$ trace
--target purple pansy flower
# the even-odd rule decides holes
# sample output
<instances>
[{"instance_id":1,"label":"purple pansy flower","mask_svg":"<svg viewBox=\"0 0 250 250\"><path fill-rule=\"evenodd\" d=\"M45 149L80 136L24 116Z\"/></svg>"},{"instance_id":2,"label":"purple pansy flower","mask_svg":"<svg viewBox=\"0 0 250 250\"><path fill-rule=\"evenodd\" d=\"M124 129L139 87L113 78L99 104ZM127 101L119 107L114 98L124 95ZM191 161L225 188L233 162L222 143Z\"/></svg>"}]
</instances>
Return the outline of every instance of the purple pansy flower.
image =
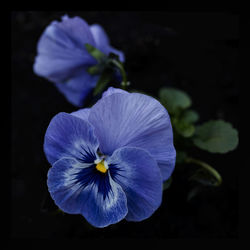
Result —
<instances>
[{"instance_id":1,"label":"purple pansy flower","mask_svg":"<svg viewBox=\"0 0 250 250\"><path fill-rule=\"evenodd\" d=\"M168 179L172 173L175 163L176 153L173 143L173 136L171 122L167 111L157 100L144 94L132 93L110 87L98 102L90 108L82 109L70 114L62 112L56 115L51 121L45 134L44 149L47 158L52 166L49 171L47 183L50 194L58 207L66 213L83 215L89 223L96 227L104 227L118 222L124 218L129 221L141 221L151 216L160 205L162 200L162 187L163 181Z\"/></svg>"},{"instance_id":2,"label":"purple pansy flower","mask_svg":"<svg viewBox=\"0 0 250 250\"><path fill-rule=\"evenodd\" d=\"M110 45L109 39L103 28L99 24L88 25L84 20L79 17L70 18L66 15L62 17L62 22L53 21L44 31L39 40L37 48L37 54L33 68L34 72L38 75L44 77L53 82L58 89L66 98L72 104L79 107L83 105L84 100L91 90L95 87L100 75L92 75L87 72L87 69L92 66L97 64L97 60L89 54L86 49L85 44L91 45L107 55L111 53L118 55L121 62L124 62L125 58L123 52L117 50Z\"/></svg>"}]
</instances>

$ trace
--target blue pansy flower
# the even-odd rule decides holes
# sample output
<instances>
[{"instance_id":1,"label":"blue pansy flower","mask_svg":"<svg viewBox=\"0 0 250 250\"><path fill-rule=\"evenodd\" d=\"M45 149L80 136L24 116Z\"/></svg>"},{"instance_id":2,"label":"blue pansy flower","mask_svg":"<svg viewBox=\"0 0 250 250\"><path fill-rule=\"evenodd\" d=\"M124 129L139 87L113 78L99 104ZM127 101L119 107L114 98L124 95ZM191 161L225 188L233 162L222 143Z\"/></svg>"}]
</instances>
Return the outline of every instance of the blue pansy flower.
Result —
<instances>
[{"instance_id":1,"label":"blue pansy flower","mask_svg":"<svg viewBox=\"0 0 250 250\"><path fill-rule=\"evenodd\" d=\"M141 221L151 216L161 204L162 198L162 187L163 181L168 179L172 173L175 163L176 153L173 143L173 136L171 122L167 111L157 100L144 94L132 93L110 87L98 102L90 108L81 109L70 114L62 112L56 115L51 121L45 134L44 149L47 158L52 166L48 172L48 189L56 205L66 213L83 215L89 223L96 227L104 227L118 222L124 218L129 221Z\"/></svg>"},{"instance_id":2,"label":"blue pansy flower","mask_svg":"<svg viewBox=\"0 0 250 250\"><path fill-rule=\"evenodd\" d=\"M45 29L38 42L37 49L37 55L33 67L34 72L38 75L44 77L55 84L58 89L67 99L72 104L79 107L83 105L84 100L91 90L95 87L100 75L92 75L87 72L88 68L97 64L97 60L88 53L85 46L87 44L91 45L107 55L111 53L118 55L121 62L124 62L125 58L123 52L117 50L110 45L109 39L103 28L99 24L88 25L85 20L79 17L70 18L66 15L62 17L62 22L54 21Z\"/></svg>"}]
</instances>

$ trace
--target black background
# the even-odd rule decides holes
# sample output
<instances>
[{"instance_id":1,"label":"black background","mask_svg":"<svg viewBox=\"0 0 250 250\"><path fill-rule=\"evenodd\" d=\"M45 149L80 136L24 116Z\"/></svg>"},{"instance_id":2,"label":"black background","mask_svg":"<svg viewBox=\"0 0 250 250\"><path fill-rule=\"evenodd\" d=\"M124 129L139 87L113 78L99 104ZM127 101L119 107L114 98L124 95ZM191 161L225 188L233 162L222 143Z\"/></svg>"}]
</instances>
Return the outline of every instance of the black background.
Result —
<instances>
[{"instance_id":1,"label":"black background","mask_svg":"<svg viewBox=\"0 0 250 250\"><path fill-rule=\"evenodd\" d=\"M104 27L114 47L123 51L126 57L125 65L132 87L156 96L161 86L173 86L187 91L193 100L192 107L200 113L200 123L212 119L223 119L232 123L235 128L239 129L239 77L238 73L239 41L239 18L237 14L230 12L124 12L98 11L73 12L47 12L11 12L11 76L12 80L11 91L11 238L146 238L238 238L239 216L238 209L239 203L238 186L239 168L239 148L227 154L212 154L193 149L193 155L211 164L222 174L223 184L217 188L203 188L202 192L188 202L187 195L193 186L187 179L189 175L189 166L177 166L173 174L173 182L170 188L164 192L162 206L148 219L138 223L123 221L103 229L96 229L89 225L81 215L55 214L56 208L48 195L46 177L49 166L43 152L43 140L46 129L52 117L61 111L72 112L76 110L57 90L52 83L35 75L32 70L38 39L45 28L52 20L58 20L66 13L71 17L78 15L86 20L89 24L98 23Z\"/></svg>"}]
</instances>

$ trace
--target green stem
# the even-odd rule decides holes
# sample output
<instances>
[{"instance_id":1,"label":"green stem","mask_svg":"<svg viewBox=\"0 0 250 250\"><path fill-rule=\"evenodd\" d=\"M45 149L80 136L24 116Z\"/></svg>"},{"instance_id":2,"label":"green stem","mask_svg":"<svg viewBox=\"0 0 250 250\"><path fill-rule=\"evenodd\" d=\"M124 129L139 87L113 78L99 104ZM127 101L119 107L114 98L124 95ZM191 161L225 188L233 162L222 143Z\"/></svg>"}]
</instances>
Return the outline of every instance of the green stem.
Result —
<instances>
[{"instance_id":1,"label":"green stem","mask_svg":"<svg viewBox=\"0 0 250 250\"><path fill-rule=\"evenodd\" d=\"M213 167L206 163L198 159L192 158L193 157L188 157L184 160L188 163L193 163L198 165L202 167L208 171L215 177L217 181L217 182L213 185L218 186L222 183L222 179L220 175Z\"/></svg>"},{"instance_id":2,"label":"green stem","mask_svg":"<svg viewBox=\"0 0 250 250\"><path fill-rule=\"evenodd\" d=\"M122 81L121 85L124 90L126 89L126 86L128 86L127 76L124 68L122 63L114 59L111 59L111 63L117 67L120 71L122 76Z\"/></svg>"}]
</instances>

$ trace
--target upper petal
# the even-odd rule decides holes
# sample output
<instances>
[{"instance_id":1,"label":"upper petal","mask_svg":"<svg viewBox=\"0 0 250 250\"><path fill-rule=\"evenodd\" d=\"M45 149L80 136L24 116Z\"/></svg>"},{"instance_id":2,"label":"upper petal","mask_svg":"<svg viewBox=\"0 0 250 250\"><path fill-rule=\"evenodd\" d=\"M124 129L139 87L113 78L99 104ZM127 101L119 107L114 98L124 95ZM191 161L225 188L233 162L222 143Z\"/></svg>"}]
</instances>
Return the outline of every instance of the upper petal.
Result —
<instances>
[{"instance_id":1,"label":"upper petal","mask_svg":"<svg viewBox=\"0 0 250 250\"><path fill-rule=\"evenodd\" d=\"M38 54L35 59L35 62L33 66L34 72L40 76L46 77L48 79L53 82L63 81L67 78L71 77L75 73L74 70L84 65L91 65L96 63L95 59L90 55L85 48L84 44L88 43L95 46L95 42L92 34L87 23L82 19L78 17L70 18L64 15L62 22L54 21L47 27L41 36L38 43L37 50Z\"/></svg>"},{"instance_id":2,"label":"upper petal","mask_svg":"<svg viewBox=\"0 0 250 250\"><path fill-rule=\"evenodd\" d=\"M105 31L101 26L97 24L92 24L94 25L90 25L90 29L94 38L96 45L97 48L107 55L112 52L113 53L119 56L119 60L122 62L126 61L125 60L125 57L123 52L118 50L114 48L110 45L110 41Z\"/></svg>"},{"instance_id":3,"label":"upper petal","mask_svg":"<svg viewBox=\"0 0 250 250\"><path fill-rule=\"evenodd\" d=\"M170 119L167 111L157 100L149 96L137 93L126 94L120 93L116 93L105 97L98 101L91 109L89 116L90 123L94 126L96 135L100 144L100 149L104 154L111 155L117 149L124 146L131 146L141 148L147 150L157 161L161 169L164 181L170 176L174 168L176 152L173 143L173 134Z\"/></svg>"},{"instance_id":4,"label":"upper petal","mask_svg":"<svg viewBox=\"0 0 250 250\"><path fill-rule=\"evenodd\" d=\"M70 18L66 15L62 17L62 22L58 23L58 27L62 29L68 36L76 46L80 48L84 47L84 44L87 43L92 44L90 45L96 46L93 36L93 35L87 22L83 19L77 16Z\"/></svg>"},{"instance_id":5,"label":"upper petal","mask_svg":"<svg viewBox=\"0 0 250 250\"><path fill-rule=\"evenodd\" d=\"M115 54L119 56L119 60L122 62L125 62L125 56L123 52L111 46L110 45L107 49L107 54L111 53Z\"/></svg>"},{"instance_id":6,"label":"upper petal","mask_svg":"<svg viewBox=\"0 0 250 250\"><path fill-rule=\"evenodd\" d=\"M86 163L94 162L96 158L96 154L99 144L97 139L94 134L92 126L87 122L75 116L62 112L53 117L49 125L45 134L44 145L44 151L48 160L51 164L63 157L72 157Z\"/></svg>"},{"instance_id":7,"label":"upper petal","mask_svg":"<svg viewBox=\"0 0 250 250\"><path fill-rule=\"evenodd\" d=\"M130 94L126 91L118 88L110 87L105 91L103 92L102 97L107 97L107 96L117 93L128 94Z\"/></svg>"},{"instance_id":8,"label":"upper petal","mask_svg":"<svg viewBox=\"0 0 250 250\"><path fill-rule=\"evenodd\" d=\"M108 37L106 33L103 28L100 25L96 24L92 24L94 25L90 25L90 30L94 38L96 45L97 48L100 49L104 46L103 45L105 46L109 45L110 42Z\"/></svg>"},{"instance_id":9,"label":"upper petal","mask_svg":"<svg viewBox=\"0 0 250 250\"><path fill-rule=\"evenodd\" d=\"M82 119L86 121L88 121L88 119L90 112L91 108L83 108L81 109L80 109L71 113L71 115L73 115ZM112 94L119 93L129 94L128 92L121 89L110 87L105 91L103 92L102 97L104 97L108 96Z\"/></svg>"},{"instance_id":10,"label":"upper petal","mask_svg":"<svg viewBox=\"0 0 250 250\"><path fill-rule=\"evenodd\" d=\"M150 156L148 152L142 149L129 147L125 147L116 150L111 157L107 160L112 178L121 186L126 194L127 199L128 203L128 213L126 217L127 220L136 221L140 221L145 219L152 215L155 211L160 205L162 200L162 178L160 170L155 159Z\"/></svg>"},{"instance_id":11,"label":"upper petal","mask_svg":"<svg viewBox=\"0 0 250 250\"><path fill-rule=\"evenodd\" d=\"M88 117L90 112L90 108L82 108L84 109L80 109L71 113L71 115L73 115L77 117L86 121L88 121Z\"/></svg>"},{"instance_id":12,"label":"upper petal","mask_svg":"<svg viewBox=\"0 0 250 250\"><path fill-rule=\"evenodd\" d=\"M81 214L86 218L88 222L97 227L104 227L116 223L124 218L127 213L127 203L126 196L119 184L115 183L112 179L109 174L105 175L96 171L94 166L88 166L79 162L72 158L63 158L54 163L53 167L49 170L47 183L50 194L58 207L65 212L75 214Z\"/></svg>"}]
</instances>

